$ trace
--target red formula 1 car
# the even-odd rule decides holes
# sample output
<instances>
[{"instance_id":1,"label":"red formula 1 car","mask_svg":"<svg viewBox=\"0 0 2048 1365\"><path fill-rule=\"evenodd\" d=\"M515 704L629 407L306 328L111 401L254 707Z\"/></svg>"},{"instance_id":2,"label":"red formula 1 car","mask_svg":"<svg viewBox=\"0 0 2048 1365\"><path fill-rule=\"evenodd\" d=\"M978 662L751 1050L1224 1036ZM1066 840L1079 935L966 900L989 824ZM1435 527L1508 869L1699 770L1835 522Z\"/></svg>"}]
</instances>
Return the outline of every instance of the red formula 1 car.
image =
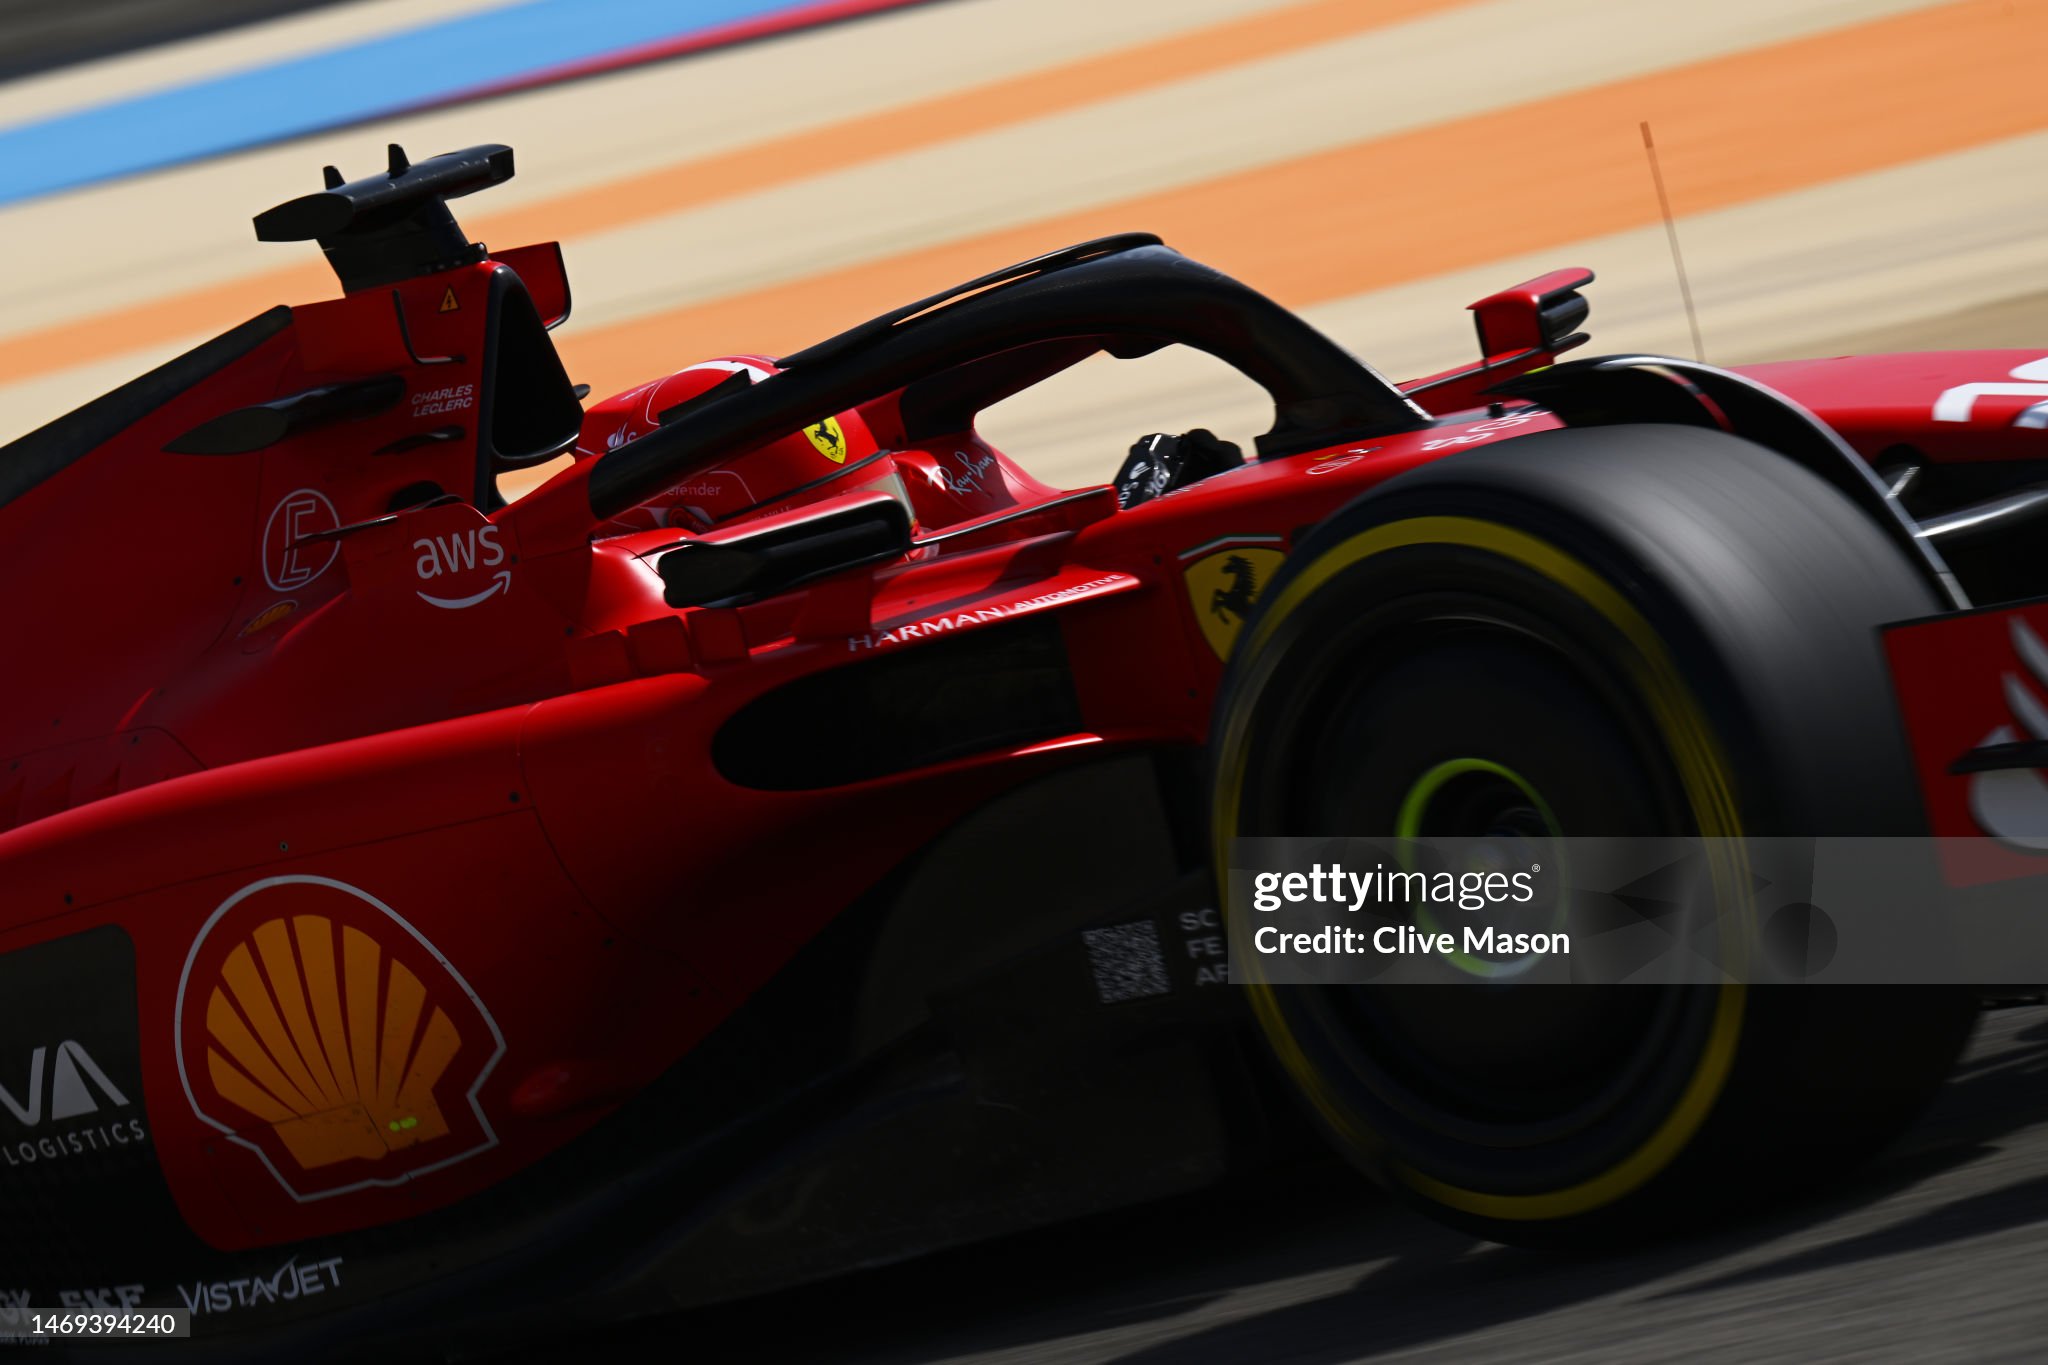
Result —
<instances>
[{"instance_id":1,"label":"red formula 1 car","mask_svg":"<svg viewBox=\"0 0 2048 1365\"><path fill-rule=\"evenodd\" d=\"M1234 835L1487 828L1533 807L1564 832L1996 833L2021 856L2048 836L2048 608L2004 604L2048 591L2036 553L2048 360L2007 351L1840 359L1732 370L1642 355L1569 363L1589 274L1564 270L1477 303L1480 363L1398 388L1270 300L1138 233L1054 251L777 358L735 354L584 408L547 335L570 311L559 249L470 244L444 202L507 178L511 152L486 146L343 182L260 215L260 238L320 243L345 295L263 314L0 451L7 672L0 749L0 1324L21 1308L188 1307L204 1349L424 1348L561 1314L615 1317L689 1305L1198 1186L1273 1146L1293 1087L1333 1141L1407 1200L1502 1239L1602 1237L1843 1161L1899 1128L1954 1061L1976 1004L1959 991L1700 988L1327 993L1230 987L1211 858ZM1203 432L1142 438L1111 486L1047 488L976 433L977 412L1094 354L1135 357L1174 344L1211 352L1270 394L1273 420L1250 455ZM499 476L574 450L574 465L508 505Z\"/></svg>"}]
</instances>

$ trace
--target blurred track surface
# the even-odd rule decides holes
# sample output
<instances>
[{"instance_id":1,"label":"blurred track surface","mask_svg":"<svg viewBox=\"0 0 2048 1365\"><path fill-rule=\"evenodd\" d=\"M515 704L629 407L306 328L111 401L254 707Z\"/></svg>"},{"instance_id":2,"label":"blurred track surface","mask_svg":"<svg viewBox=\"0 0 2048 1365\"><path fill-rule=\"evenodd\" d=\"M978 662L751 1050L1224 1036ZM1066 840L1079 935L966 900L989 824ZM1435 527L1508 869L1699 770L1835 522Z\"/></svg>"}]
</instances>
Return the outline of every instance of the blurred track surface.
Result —
<instances>
[{"instance_id":1,"label":"blurred track surface","mask_svg":"<svg viewBox=\"0 0 2048 1365\"><path fill-rule=\"evenodd\" d=\"M2048 1234L2048 1010L2022 1007L1988 1014L1975 1047L1930 1114L1893 1152L1842 1185L1719 1230L1612 1257L1573 1259L1485 1245L1384 1206L1343 1169L1311 1168L1260 1185L1123 1214L680 1319L580 1339L574 1347L595 1358L832 1365L1327 1365L1364 1360L1479 1365L1564 1361L1625 1365L1649 1361L2028 1361L2048 1354L2048 1304L2040 1291Z\"/></svg>"},{"instance_id":2,"label":"blurred track surface","mask_svg":"<svg viewBox=\"0 0 2048 1365\"><path fill-rule=\"evenodd\" d=\"M57 5L45 0L0 0L0 32L6 35L5 51L0 51L0 80L103 58L332 4L338 0L121 0L98 0L94 3Z\"/></svg>"},{"instance_id":3,"label":"blurred track surface","mask_svg":"<svg viewBox=\"0 0 2048 1365\"><path fill-rule=\"evenodd\" d=\"M495 245L560 235L577 285L577 315L559 336L575 377L606 394L717 351L789 349L964 276L1097 232L1144 227L1295 305L1396 378L1454 364L1472 348L1464 303L1558 263L1593 266L1595 349L1677 351L1689 346L1637 127L1653 122L1678 213L1710 359L1731 361L1855 347L1867 335L1909 345L1916 322L1943 318L1949 344L2028 344L2042 329L2002 305L2048 281L2048 111L2018 95L2048 61L2048 6L1990 0L1725 0L1710 6L1628 0L1212 0L1106 5L1089 0L950 0L699 57L346 130L0 208L0 236L21 268L0 327L0 427L24 430L270 303L333 292L311 252L253 243L247 216L311 185L323 161L360 174L394 137L418 154L490 139L519 148L520 179L463 209L464 224ZM1095 362L990 416L991 433L1041 475L1073 486L1102 479L1137 433L1202 424L1249 436L1257 405L1199 357L1169 354L1134 363ZM0 128L310 49L353 14L380 32L480 9L475 0L370 0L0 88Z\"/></svg>"}]
</instances>

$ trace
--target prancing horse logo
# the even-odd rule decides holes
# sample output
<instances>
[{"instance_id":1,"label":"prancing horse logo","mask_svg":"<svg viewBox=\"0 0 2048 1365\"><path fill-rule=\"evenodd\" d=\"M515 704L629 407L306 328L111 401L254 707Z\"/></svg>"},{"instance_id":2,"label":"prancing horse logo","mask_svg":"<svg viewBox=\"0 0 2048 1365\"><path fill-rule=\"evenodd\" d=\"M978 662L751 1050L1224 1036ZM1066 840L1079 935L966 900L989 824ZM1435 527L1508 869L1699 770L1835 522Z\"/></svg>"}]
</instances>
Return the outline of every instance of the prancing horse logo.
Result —
<instances>
[{"instance_id":1,"label":"prancing horse logo","mask_svg":"<svg viewBox=\"0 0 2048 1365\"><path fill-rule=\"evenodd\" d=\"M844 463L847 453L843 430L835 418L828 417L804 429L804 433L816 449L828 459L836 463Z\"/></svg>"},{"instance_id":2,"label":"prancing horse logo","mask_svg":"<svg viewBox=\"0 0 2048 1365\"><path fill-rule=\"evenodd\" d=\"M1217 588L1212 595L1211 610L1219 618L1229 623L1234 616L1240 625L1248 616L1258 597L1258 578L1256 569L1243 555L1234 554L1226 558L1221 570L1231 581L1229 588Z\"/></svg>"},{"instance_id":3,"label":"prancing horse logo","mask_svg":"<svg viewBox=\"0 0 2048 1365\"><path fill-rule=\"evenodd\" d=\"M1279 536L1233 536L1199 546L1181 556L1191 605L1200 631L1219 658L1227 658L1246 620L1250 617L1272 575L1284 561Z\"/></svg>"}]
</instances>

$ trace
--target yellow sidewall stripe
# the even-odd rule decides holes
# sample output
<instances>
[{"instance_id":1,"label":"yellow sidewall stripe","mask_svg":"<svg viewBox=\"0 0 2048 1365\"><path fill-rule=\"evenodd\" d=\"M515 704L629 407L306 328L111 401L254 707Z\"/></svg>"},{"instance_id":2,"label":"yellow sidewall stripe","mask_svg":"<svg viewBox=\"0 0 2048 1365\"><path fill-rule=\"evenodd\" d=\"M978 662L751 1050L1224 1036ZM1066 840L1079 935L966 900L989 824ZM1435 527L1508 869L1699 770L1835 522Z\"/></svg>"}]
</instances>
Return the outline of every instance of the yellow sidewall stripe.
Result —
<instances>
[{"instance_id":1,"label":"yellow sidewall stripe","mask_svg":"<svg viewBox=\"0 0 2048 1365\"><path fill-rule=\"evenodd\" d=\"M1629 671L1671 754L1700 834L1720 842L1740 838L1741 824L1732 783L1709 725L1655 630L1621 592L1585 564L1535 535L1500 524L1468 517L1431 515L1371 528L1335 545L1304 567L1266 607L1243 642L1244 666L1254 671L1283 622L1330 580L1379 553L1425 545L1464 547L1496 555L1534 571L1593 608L1627 642ZM1639 1147L1600 1175L1565 1189L1528 1195L1505 1195L1457 1187L1398 1163L1393 1174L1426 1199L1462 1212L1505 1221L1557 1220L1591 1212L1631 1194L1668 1166L1697 1134L1727 1082L1739 1043L1746 995L1742 984L1723 983L1698 1064L1668 1115ZM1348 1109L1295 1039L1271 985L1259 977L1257 960L1244 965L1255 1014L1277 1056L1317 1110L1339 1135L1369 1151L1383 1145ZM1219 884L1228 886L1228 846L1238 827L1249 717L1241 707L1218 734L1219 774L1215 821ZM1711 843L1714 876L1727 904L1742 905L1749 895L1746 862L1730 842ZM1723 915L1725 947L1738 955L1748 947L1749 915Z\"/></svg>"}]
</instances>

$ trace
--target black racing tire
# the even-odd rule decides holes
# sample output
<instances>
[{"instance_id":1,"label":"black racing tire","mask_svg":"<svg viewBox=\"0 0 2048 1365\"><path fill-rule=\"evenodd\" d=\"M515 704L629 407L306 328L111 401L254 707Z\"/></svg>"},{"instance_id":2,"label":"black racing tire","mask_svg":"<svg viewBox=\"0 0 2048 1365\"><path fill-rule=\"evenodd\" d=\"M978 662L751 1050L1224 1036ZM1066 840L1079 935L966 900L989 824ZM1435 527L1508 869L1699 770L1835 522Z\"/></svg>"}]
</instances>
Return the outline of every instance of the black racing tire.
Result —
<instances>
[{"instance_id":1,"label":"black racing tire","mask_svg":"<svg viewBox=\"0 0 2048 1365\"><path fill-rule=\"evenodd\" d=\"M1451 456L1389 481L1314 528L1267 586L1226 670L1212 728L1213 834L1220 860L1236 836L1388 836L1419 777L1476 759L1527 777L1565 835L1915 835L1926 831L1875 628L1941 609L1930 582L1864 514L1820 479L1765 448L1714 430L1640 425L1543 432ZM1343 1153L1406 1202L1491 1240L1542 1245L1606 1246L1776 1198L1855 1166L1913 1121L1954 1065L1977 1015L1972 993L1937 987L1295 987L1253 984L1246 989L1274 1055Z\"/></svg>"}]
</instances>

